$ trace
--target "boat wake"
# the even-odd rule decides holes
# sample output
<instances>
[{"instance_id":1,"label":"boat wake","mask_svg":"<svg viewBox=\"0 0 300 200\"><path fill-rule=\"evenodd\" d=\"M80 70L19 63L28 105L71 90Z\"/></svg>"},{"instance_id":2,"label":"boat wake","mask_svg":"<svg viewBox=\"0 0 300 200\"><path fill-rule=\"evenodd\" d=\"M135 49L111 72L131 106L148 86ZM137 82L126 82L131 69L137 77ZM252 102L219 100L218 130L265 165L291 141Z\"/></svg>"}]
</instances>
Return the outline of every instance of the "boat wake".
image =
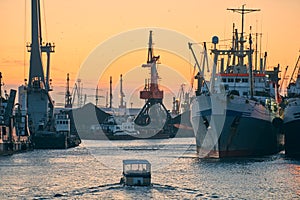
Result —
<instances>
[{"instance_id":1,"label":"boat wake","mask_svg":"<svg viewBox=\"0 0 300 200\"><path fill-rule=\"evenodd\" d=\"M64 193L58 193L53 195L53 197L59 198L59 197L63 198L84 197L90 197L91 195L96 199L98 195L102 197L112 197L116 196L121 195L130 191L134 197L142 197L151 194L157 196L157 195L165 198L168 197L168 194L173 195L175 191L178 195L179 193L178 199L181 196L189 196L194 199L197 198L220 198L220 195L216 194L217 193L210 194L206 192L195 189L184 187L175 186L156 183L151 184L151 186L142 187L138 186L124 186L119 183L108 183L110 184L105 184L97 186L90 187L79 189Z\"/></svg>"}]
</instances>

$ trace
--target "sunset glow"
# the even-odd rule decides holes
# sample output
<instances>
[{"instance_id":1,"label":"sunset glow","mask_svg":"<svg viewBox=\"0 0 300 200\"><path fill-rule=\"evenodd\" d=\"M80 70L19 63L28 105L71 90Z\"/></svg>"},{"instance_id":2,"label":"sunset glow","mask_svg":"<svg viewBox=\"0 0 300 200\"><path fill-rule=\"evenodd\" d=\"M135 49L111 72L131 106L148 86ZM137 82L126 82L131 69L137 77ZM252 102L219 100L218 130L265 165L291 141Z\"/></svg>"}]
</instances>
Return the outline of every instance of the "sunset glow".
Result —
<instances>
[{"instance_id":1,"label":"sunset glow","mask_svg":"<svg viewBox=\"0 0 300 200\"><path fill-rule=\"evenodd\" d=\"M296 0L283 1L279 0L251 0L225 1L221 0L211 1L198 0L186 1L173 1L169 0L161 1L154 0L148 3L136 0L122 1L107 1L91 0L87 1L71 0L61 1L57 0L41 1L43 38L44 42L55 42L56 50L51 59L51 77L53 81L53 86L64 92L66 74L70 73L71 85L75 82L81 65L93 50L99 45L115 35L125 32L145 27L149 28L154 27L176 31L198 42L211 41L211 37L216 35L221 39L231 39L232 23L236 23L237 28L240 28L241 19L239 15L226 10L228 8L237 8L245 4L249 8L258 8L262 11L247 15L245 29L247 33L251 24L253 33L262 33L262 51L268 51L267 66L281 65L281 72L288 64L290 73L295 64L300 46L300 26L299 17L300 2ZM4 79L7 88L15 87L24 83L24 79L28 77L29 55L26 51L26 43L30 42L30 11L30 0L0 0L0 25L1 29L0 66ZM114 87L118 82L119 74L124 74L146 61L148 36L146 33L144 42L145 48L119 57L109 66L102 78L99 77L99 87L108 88L107 76L114 76ZM188 60L184 60L169 53L156 51L161 57L161 63L172 68L182 75L185 79L190 80L191 72L191 67ZM140 87L144 82L130 80L126 80L125 88L130 87ZM173 77L166 77L166 74L161 74L162 81L171 82ZM174 91L178 91L180 82L169 85ZM154 42L159 35L154 32ZM139 77L143 80L148 77ZM57 95L57 99L62 98Z\"/></svg>"}]
</instances>

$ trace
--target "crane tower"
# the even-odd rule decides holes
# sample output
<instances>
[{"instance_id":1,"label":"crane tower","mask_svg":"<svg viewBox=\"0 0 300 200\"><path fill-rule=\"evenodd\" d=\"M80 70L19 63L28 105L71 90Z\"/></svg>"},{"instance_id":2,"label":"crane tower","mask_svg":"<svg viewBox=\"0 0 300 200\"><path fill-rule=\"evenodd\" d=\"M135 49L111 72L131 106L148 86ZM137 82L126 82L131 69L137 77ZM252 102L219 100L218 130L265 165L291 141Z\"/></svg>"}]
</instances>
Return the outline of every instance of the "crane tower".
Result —
<instances>
[{"instance_id":1,"label":"crane tower","mask_svg":"<svg viewBox=\"0 0 300 200\"><path fill-rule=\"evenodd\" d=\"M147 63L142 65L142 67L146 68L150 68L150 84L146 79L144 90L140 91L140 99L144 99L146 102L145 104L139 113L136 117L134 121L137 125L144 126L146 126L155 121L160 121L160 123L165 123L169 116L169 114L167 110L163 104L163 91L159 89L158 80L157 64L160 57L161 56L154 56L153 50L152 31L150 31L149 37L148 50Z\"/></svg>"}]
</instances>

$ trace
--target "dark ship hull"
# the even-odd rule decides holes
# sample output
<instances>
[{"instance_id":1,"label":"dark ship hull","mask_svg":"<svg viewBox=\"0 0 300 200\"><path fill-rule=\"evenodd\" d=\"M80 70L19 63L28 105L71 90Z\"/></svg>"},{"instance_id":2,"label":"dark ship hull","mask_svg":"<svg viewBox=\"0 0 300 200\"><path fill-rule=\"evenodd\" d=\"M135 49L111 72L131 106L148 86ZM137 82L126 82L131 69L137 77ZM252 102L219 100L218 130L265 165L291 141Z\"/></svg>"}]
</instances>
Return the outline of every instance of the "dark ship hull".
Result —
<instances>
[{"instance_id":1,"label":"dark ship hull","mask_svg":"<svg viewBox=\"0 0 300 200\"><path fill-rule=\"evenodd\" d=\"M64 149L68 148L67 137L65 134L49 133L37 133L37 134L33 136L34 148L37 149Z\"/></svg>"},{"instance_id":2,"label":"dark ship hull","mask_svg":"<svg viewBox=\"0 0 300 200\"><path fill-rule=\"evenodd\" d=\"M248 103L239 103L239 99L237 96L235 99L227 100L227 104L221 109L221 113L212 115L211 109L203 110L198 109L206 107L201 105L206 97L198 97L197 101L193 102L192 118L192 122L194 129L196 139L197 151L200 157L215 157L219 158L232 157L262 156L277 153L283 149L283 134L280 128L276 128L273 124L273 120L277 119L275 115L267 110L261 105L256 104L254 101L248 101ZM220 105L217 102L216 105Z\"/></svg>"},{"instance_id":3,"label":"dark ship hull","mask_svg":"<svg viewBox=\"0 0 300 200\"><path fill-rule=\"evenodd\" d=\"M298 120L291 121L289 122L284 124L285 136L285 153L287 156L296 157L300 157L300 131L299 133L300 127L300 119Z\"/></svg>"},{"instance_id":4,"label":"dark ship hull","mask_svg":"<svg viewBox=\"0 0 300 200\"><path fill-rule=\"evenodd\" d=\"M287 104L284 110L284 120L285 144L285 154L290 157L300 157L300 136L299 132L300 128L300 98L292 98L288 99Z\"/></svg>"},{"instance_id":5,"label":"dark ship hull","mask_svg":"<svg viewBox=\"0 0 300 200\"><path fill-rule=\"evenodd\" d=\"M238 122L236 121L238 117L231 117L227 116L225 121L225 125L220 133L218 138L209 137L209 131L198 131L196 136L197 144L197 151L200 156L207 157L216 157L220 158L233 157L240 157L259 156L270 155L278 152L283 149L283 143L281 135L279 131L275 130L271 122L267 121L258 120L254 118L244 117L240 117ZM202 119L198 121L202 124L205 123ZM216 141L215 143L211 143L207 140ZM202 144L208 141L209 145ZM233 125L237 122L238 126Z\"/></svg>"},{"instance_id":6,"label":"dark ship hull","mask_svg":"<svg viewBox=\"0 0 300 200\"><path fill-rule=\"evenodd\" d=\"M57 133L53 133L46 132L42 133L39 133L33 136L34 148L37 149L65 149L78 146L81 142L80 138L75 136L67 136L67 134Z\"/></svg>"}]
</instances>

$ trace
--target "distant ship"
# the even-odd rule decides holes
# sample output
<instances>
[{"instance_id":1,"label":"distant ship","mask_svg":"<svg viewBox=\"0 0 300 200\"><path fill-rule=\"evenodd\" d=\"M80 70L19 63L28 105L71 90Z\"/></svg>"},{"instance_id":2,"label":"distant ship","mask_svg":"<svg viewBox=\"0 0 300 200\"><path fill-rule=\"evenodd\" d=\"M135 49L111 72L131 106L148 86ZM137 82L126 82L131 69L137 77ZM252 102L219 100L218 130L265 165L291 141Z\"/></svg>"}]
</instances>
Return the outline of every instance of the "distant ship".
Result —
<instances>
[{"instance_id":1,"label":"distant ship","mask_svg":"<svg viewBox=\"0 0 300 200\"><path fill-rule=\"evenodd\" d=\"M219 39L215 36L212 40L214 47L212 51L214 59L211 82L205 81L203 72L199 68L199 72L196 77L199 81L195 99L191 102L191 119L196 139L197 151L200 157L215 157L219 158L228 157L258 156L276 153L281 149L283 140L280 131L281 119L277 117L277 105L275 101L275 88L272 86L277 84L278 78L278 68L275 68L273 72L267 72L261 58L261 65L259 70L253 70L252 61L253 58L252 39L251 33L248 37L249 47L245 47L246 38L244 36L244 14L250 12L259 10L253 9L245 9L243 5L242 9L228 9L238 12L242 14L242 30L239 39L237 29L233 30L232 49L216 49ZM226 66L224 57L229 58ZM245 63L245 58L248 58L248 64ZM221 59L219 62L219 55ZM273 78L267 78L268 76Z\"/></svg>"},{"instance_id":2,"label":"distant ship","mask_svg":"<svg viewBox=\"0 0 300 200\"><path fill-rule=\"evenodd\" d=\"M300 56L299 56L287 88L287 98L288 98L285 106L284 107L284 119L285 145L285 151L286 155L291 156L295 156L299 157L300 155L300 100Z\"/></svg>"},{"instance_id":3,"label":"distant ship","mask_svg":"<svg viewBox=\"0 0 300 200\"><path fill-rule=\"evenodd\" d=\"M19 104L15 104L16 90L11 90L8 98L3 98L1 92L0 93L0 155L8 155L19 152L22 152L33 149L30 133L28 127L27 115L21 112ZM0 91L1 91L1 80L2 76L0 71ZM15 105L16 106L18 107L14 110Z\"/></svg>"},{"instance_id":4,"label":"distant ship","mask_svg":"<svg viewBox=\"0 0 300 200\"><path fill-rule=\"evenodd\" d=\"M174 138L175 137L194 137L194 134L190 118L190 112L191 114L190 108L190 104L192 97L192 87L188 90L190 91L185 91L185 88L186 84L181 84L179 92L178 91L177 97L173 97L173 106L172 110L171 115L172 118L170 123L172 126L173 130L172 130ZM193 85L193 83L190 84Z\"/></svg>"},{"instance_id":5,"label":"distant ship","mask_svg":"<svg viewBox=\"0 0 300 200\"><path fill-rule=\"evenodd\" d=\"M171 137L170 133L162 130L158 131L157 130L152 128L142 127L137 126L134 122L134 118L133 116L129 116L123 115L125 116L111 116L106 119L100 126L101 126L101 131L103 131L108 139L111 140L129 140L150 139L167 139Z\"/></svg>"},{"instance_id":6,"label":"distant ship","mask_svg":"<svg viewBox=\"0 0 300 200\"><path fill-rule=\"evenodd\" d=\"M100 126L100 130L103 131L108 139L113 140L125 140L134 139L138 137L139 137L140 132L139 131L135 129L135 125L133 121L133 117L127 116L117 116L119 117L109 116L103 123L98 126Z\"/></svg>"}]
</instances>

